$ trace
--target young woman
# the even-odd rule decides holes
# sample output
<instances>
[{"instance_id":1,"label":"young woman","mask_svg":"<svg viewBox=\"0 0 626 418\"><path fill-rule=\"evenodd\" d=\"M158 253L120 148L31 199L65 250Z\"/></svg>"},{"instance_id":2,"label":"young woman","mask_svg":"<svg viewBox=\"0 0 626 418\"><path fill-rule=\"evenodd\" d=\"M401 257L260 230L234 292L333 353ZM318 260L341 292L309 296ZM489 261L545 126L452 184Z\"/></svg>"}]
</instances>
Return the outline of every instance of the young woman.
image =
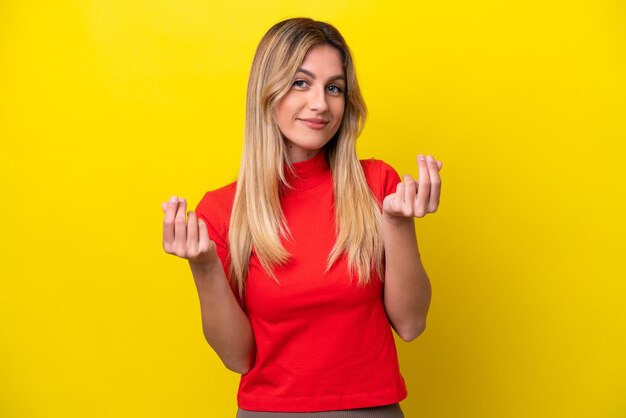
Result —
<instances>
[{"instance_id":1,"label":"young woman","mask_svg":"<svg viewBox=\"0 0 626 418\"><path fill-rule=\"evenodd\" d=\"M421 262L414 229L414 219L436 211L439 203L441 162L418 156L419 182L407 175L401 180L394 168L379 160L358 160L354 146L366 117L366 107L360 92L350 52L340 33L331 24L298 17L277 23L265 34L256 51L248 84L245 135L238 181L205 194L195 210L187 213L186 199L174 197L164 204L163 245L166 252L187 259L199 294L204 335L228 369L241 374L237 418L314 417L403 417L399 404L408 394L401 374L391 327L404 341L414 340L424 329L431 296L430 283Z\"/></svg>"}]
</instances>

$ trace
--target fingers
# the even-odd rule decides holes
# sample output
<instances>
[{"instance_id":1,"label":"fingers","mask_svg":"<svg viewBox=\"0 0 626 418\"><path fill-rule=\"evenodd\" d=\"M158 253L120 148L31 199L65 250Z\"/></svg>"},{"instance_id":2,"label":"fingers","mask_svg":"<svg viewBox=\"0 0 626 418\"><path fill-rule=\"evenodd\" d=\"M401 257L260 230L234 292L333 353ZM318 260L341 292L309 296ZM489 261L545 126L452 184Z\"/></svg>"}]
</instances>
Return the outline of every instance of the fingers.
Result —
<instances>
[{"instance_id":1,"label":"fingers","mask_svg":"<svg viewBox=\"0 0 626 418\"><path fill-rule=\"evenodd\" d=\"M175 227L174 222L178 205L178 200L176 196L172 196L168 202L163 202L162 207L165 211L163 222L163 246L166 252L170 253L173 249L175 235Z\"/></svg>"},{"instance_id":2,"label":"fingers","mask_svg":"<svg viewBox=\"0 0 626 418\"><path fill-rule=\"evenodd\" d=\"M408 175L403 175L404 187L404 192L403 199L404 199L401 210L403 215L407 217L414 217L414 204L416 196L417 187L416 183L412 177Z\"/></svg>"},{"instance_id":3,"label":"fingers","mask_svg":"<svg viewBox=\"0 0 626 418\"><path fill-rule=\"evenodd\" d=\"M438 163L433 157L429 155L426 160L430 181L430 191L428 204L426 209L428 213L432 213L436 211L439 205L441 186L441 179L439 175L439 170L442 165L436 164Z\"/></svg>"},{"instance_id":4,"label":"fingers","mask_svg":"<svg viewBox=\"0 0 626 418\"><path fill-rule=\"evenodd\" d=\"M187 236L186 213L187 202L184 198L180 198L178 204L174 221L174 237L174 245L176 249L184 249L186 246Z\"/></svg>"},{"instance_id":5,"label":"fingers","mask_svg":"<svg viewBox=\"0 0 626 418\"><path fill-rule=\"evenodd\" d=\"M210 247L211 241L209 237L208 228L204 220L200 218L198 220L198 224L199 240L198 245L200 251L207 251Z\"/></svg>"},{"instance_id":6,"label":"fingers","mask_svg":"<svg viewBox=\"0 0 626 418\"><path fill-rule=\"evenodd\" d=\"M216 247L214 242L210 240L207 224L193 211L186 212L187 203L185 199L174 196L167 202L162 203L162 208L165 212L164 219L164 225L163 246L166 253L171 254L196 262L211 262L216 256Z\"/></svg>"},{"instance_id":7,"label":"fingers","mask_svg":"<svg viewBox=\"0 0 626 418\"><path fill-rule=\"evenodd\" d=\"M163 223L163 248L168 253L182 256L186 253L187 241L186 206L186 202L184 198L179 198L172 196L168 202L163 202L161 206L165 213ZM196 238L197 236L197 223L196 225Z\"/></svg>"},{"instance_id":8,"label":"fingers","mask_svg":"<svg viewBox=\"0 0 626 418\"><path fill-rule=\"evenodd\" d=\"M188 256L190 254L195 256L198 252L199 242L199 234L197 217L194 211L189 211L188 216L186 244L187 252Z\"/></svg>"},{"instance_id":9,"label":"fingers","mask_svg":"<svg viewBox=\"0 0 626 418\"><path fill-rule=\"evenodd\" d=\"M405 183L401 182L397 184L396 189L395 197L392 202L392 209L394 213L402 213L402 209L404 201L405 195Z\"/></svg>"},{"instance_id":10,"label":"fingers","mask_svg":"<svg viewBox=\"0 0 626 418\"><path fill-rule=\"evenodd\" d=\"M419 182L417 196L414 203L414 212L415 216L420 218L426 215L429 202L431 183L429 171L427 166L427 162L423 155L419 153L418 158Z\"/></svg>"},{"instance_id":11,"label":"fingers","mask_svg":"<svg viewBox=\"0 0 626 418\"><path fill-rule=\"evenodd\" d=\"M419 181L415 181L410 175L404 175L401 182L397 184L395 193L387 195L383 202L383 207L384 213L391 216L408 217L424 217L426 214L435 212L438 208L440 200L441 186L441 179L439 172L444 164L434 159L432 155L425 157L422 153L417 156Z\"/></svg>"}]
</instances>

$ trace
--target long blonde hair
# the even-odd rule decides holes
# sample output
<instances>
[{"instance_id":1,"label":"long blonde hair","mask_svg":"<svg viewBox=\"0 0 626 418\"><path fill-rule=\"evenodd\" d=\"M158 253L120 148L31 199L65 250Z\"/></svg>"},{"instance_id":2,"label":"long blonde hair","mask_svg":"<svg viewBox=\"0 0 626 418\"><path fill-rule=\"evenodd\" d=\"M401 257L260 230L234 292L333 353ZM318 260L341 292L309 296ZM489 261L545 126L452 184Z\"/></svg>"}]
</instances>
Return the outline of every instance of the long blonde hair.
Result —
<instances>
[{"instance_id":1,"label":"long blonde hair","mask_svg":"<svg viewBox=\"0 0 626 418\"><path fill-rule=\"evenodd\" d=\"M309 50L317 45L330 45L341 53L347 84L344 116L338 131L323 149L331 171L334 187L337 240L327 259L327 271L343 254L347 255L349 272L358 274L358 285L368 284L374 270L382 280L383 246L380 205L369 188L356 152L356 141L363 128L367 110L359 88L350 51L341 34L330 24L306 18L295 18L281 21L270 28L258 45L253 62L248 83L243 152L228 233L230 256L229 278L234 282L242 302L250 258L253 249L265 271L278 282L273 268L289 261L289 254L282 245L280 237L287 237L290 233L281 208L280 193L284 187L290 187L283 168L289 162L285 144L275 119L275 106L291 87L296 72Z\"/></svg>"}]
</instances>

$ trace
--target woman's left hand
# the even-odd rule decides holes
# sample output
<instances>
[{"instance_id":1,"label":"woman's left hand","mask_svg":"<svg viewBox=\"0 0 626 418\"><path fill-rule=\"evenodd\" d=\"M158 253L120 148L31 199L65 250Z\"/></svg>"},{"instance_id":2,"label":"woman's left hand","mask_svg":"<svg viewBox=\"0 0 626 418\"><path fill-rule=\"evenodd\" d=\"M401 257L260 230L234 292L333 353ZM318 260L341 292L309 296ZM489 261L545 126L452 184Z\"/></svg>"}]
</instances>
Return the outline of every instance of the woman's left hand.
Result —
<instances>
[{"instance_id":1,"label":"woman's left hand","mask_svg":"<svg viewBox=\"0 0 626 418\"><path fill-rule=\"evenodd\" d=\"M383 216L390 218L409 218L416 217L420 218L429 213L435 212L439 206L441 186L441 181L439 173L442 167L442 162L435 160L430 154L426 158L420 153L418 157L419 182L416 182L410 175L403 175L403 181L398 184L395 192L385 197L383 203Z\"/></svg>"}]
</instances>

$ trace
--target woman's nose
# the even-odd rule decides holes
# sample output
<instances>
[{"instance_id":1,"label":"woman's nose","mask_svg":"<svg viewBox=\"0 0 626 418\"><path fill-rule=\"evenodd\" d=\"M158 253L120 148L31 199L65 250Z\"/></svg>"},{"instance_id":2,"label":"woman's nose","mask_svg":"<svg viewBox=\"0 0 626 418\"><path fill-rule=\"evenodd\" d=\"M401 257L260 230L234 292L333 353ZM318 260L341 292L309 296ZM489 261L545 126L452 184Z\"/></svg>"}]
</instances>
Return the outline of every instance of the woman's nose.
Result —
<instances>
[{"instance_id":1,"label":"woman's nose","mask_svg":"<svg viewBox=\"0 0 626 418\"><path fill-rule=\"evenodd\" d=\"M320 112L326 111L328 107L326 94L325 89L321 88L313 88L309 90L310 94L309 99L309 106L310 110L314 110Z\"/></svg>"}]
</instances>

